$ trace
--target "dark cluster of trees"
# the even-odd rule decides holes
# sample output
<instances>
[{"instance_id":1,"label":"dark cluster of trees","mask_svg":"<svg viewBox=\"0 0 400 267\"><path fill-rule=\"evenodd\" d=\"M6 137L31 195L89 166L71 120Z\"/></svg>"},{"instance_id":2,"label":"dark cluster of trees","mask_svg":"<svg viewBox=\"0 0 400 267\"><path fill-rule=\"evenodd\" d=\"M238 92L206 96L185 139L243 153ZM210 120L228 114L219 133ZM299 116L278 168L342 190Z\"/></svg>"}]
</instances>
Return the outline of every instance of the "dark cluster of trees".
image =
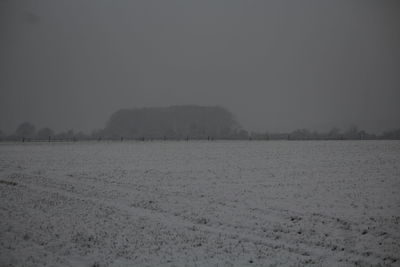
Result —
<instances>
[{"instance_id":1,"label":"dark cluster of trees","mask_svg":"<svg viewBox=\"0 0 400 267\"><path fill-rule=\"evenodd\" d=\"M395 139L400 140L400 129L385 132L379 135L370 134L353 126L344 131L334 128L327 132L322 133L305 129L299 129L289 133L249 133L241 127L232 114L227 110L221 107L209 107L189 105L181 106L126 109L122 109L112 114L104 129L95 131L90 134L85 134L81 132L76 133L72 130L60 133L56 133L51 129L46 127L36 130L35 126L29 122L25 122L19 125L13 134L7 135L0 130L0 141L67 141L90 140L150 140L157 139L162 140L203 139L214 140L212 139L263 140L362 140Z\"/></svg>"},{"instance_id":2,"label":"dark cluster of trees","mask_svg":"<svg viewBox=\"0 0 400 267\"><path fill-rule=\"evenodd\" d=\"M117 139L121 137L129 139L189 139L208 139L212 138L223 139L240 139L247 138L248 134L239 124L228 110L218 106L210 107L188 105L184 106L159 107L149 108L122 109L112 114L104 129L94 133L99 136L109 139Z\"/></svg>"}]
</instances>

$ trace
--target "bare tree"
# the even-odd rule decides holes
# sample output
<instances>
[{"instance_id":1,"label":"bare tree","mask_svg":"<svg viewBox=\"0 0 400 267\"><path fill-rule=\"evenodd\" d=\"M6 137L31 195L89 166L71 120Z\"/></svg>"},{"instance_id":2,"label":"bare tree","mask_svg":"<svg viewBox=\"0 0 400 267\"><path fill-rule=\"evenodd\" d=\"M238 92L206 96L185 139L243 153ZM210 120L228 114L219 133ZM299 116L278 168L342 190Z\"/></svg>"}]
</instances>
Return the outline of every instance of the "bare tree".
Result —
<instances>
[{"instance_id":1,"label":"bare tree","mask_svg":"<svg viewBox=\"0 0 400 267\"><path fill-rule=\"evenodd\" d=\"M32 124L28 122L23 122L25 123L21 123L17 128L15 132L15 134L18 138L27 139L27 138L30 139L34 137L35 133L35 126Z\"/></svg>"}]
</instances>

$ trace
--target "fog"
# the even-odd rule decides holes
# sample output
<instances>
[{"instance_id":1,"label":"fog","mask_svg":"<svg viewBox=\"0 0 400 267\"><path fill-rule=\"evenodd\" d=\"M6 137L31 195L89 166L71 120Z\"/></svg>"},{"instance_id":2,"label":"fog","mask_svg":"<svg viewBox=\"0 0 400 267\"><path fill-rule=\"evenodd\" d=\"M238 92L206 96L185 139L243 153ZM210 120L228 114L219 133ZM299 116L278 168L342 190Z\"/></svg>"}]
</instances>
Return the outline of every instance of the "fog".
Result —
<instances>
[{"instance_id":1,"label":"fog","mask_svg":"<svg viewBox=\"0 0 400 267\"><path fill-rule=\"evenodd\" d=\"M0 3L0 130L11 132L23 121L29 121L40 127L47 126L57 130L73 129L89 131L103 127L110 114L121 108L191 104L212 106L219 105L228 108L246 129L261 131L287 131L299 128L323 130L336 126L344 128L354 124L372 133L400 127L400 3L396 1L150 1L2 1Z\"/></svg>"}]
</instances>

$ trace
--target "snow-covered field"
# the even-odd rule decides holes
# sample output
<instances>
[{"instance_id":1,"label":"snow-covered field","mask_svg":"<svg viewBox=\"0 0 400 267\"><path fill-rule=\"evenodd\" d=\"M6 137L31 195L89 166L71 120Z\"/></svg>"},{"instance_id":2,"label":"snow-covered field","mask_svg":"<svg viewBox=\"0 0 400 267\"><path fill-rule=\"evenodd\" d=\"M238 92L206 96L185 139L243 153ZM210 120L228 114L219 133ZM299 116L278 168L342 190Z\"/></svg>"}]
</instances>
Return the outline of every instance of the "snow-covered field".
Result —
<instances>
[{"instance_id":1,"label":"snow-covered field","mask_svg":"<svg viewBox=\"0 0 400 267\"><path fill-rule=\"evenodd\" d=\"M200 141L172 142L99 142L0 144L0 266L274 266L400 266L400 141L222 141L206 142Z\"/></svg>"}]
</instances>

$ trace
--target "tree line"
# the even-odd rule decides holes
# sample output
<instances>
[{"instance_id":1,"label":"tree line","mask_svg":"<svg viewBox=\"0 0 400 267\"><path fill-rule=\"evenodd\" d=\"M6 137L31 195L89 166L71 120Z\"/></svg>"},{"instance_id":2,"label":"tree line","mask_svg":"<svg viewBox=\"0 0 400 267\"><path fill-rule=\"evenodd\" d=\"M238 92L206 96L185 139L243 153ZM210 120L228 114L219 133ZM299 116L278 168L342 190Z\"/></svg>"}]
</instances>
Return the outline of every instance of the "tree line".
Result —
<instances>
[{"instance_id":1,"label":"tree line","mask_svg":"<svg viewBox=\"0 0 400 267\"><path fill-rule=\"evenodd\" d=\"M122 109L117 111L112 114L103 129L97 130L89 134L72 130L57 133L48 127L37 129L31 122L22 122L13 133L8 135L0 130L0 141L20 141L24 142L33 141L66 141L99 140L187 140L191 139L202 140L213 140L217 139L232 140L368 140L391 139L400 140L400 128L378 134L371 134L353 125L344 131L336 127L326 132L319 132L306 129L298 129L289 133L248 132L237 122L231 112L219 106L210 107L190 105L178 106L146 108Z\"/></svg>"},{"instance_id":2,"label":"tree line","mask_svg":"<svg viewBox=\"0 0 400 267\"><path fill-rule=\"evenodd\" d=\"M326 132L321 132L313 131L306 129L298 129L288 133L251 133L249 138L256 140L400 140L400 128L392 130L386 131L380 134L374 134L368 133L364 130L360 130L357 126L352 126L345 130L342 130L336 127Z\"/></svg>"},{"instance_id":3,"label":"tree line","mask_svg":"<svg viewBox=\"0 0 400 267\"><path fill-rule=\"evenodd\" d=\"M267 133L253 132L249 133L243 129L239 134L231 136L199 135L181 134L164 135L148 134L143 133L133 137L114 134L112 135L103 135L105 130L98 130L88 134L81 132L76 132L72 129L58 133L47 127L41 128L37 130L33 124L25 121L18 126L14 133L7 135L0 129L0 141L19 141L23 142L42 141L47 141L51 142L60 141L84 141L95 140L99 141L104 140L142 140L140 141L151 140L205 140L225 139L236 140L400 140L400 129L386 131L381 134L371 134L354 126L344 131L338 128L333 128L327 132L323 132L311 131L307 129L300 129L287 133Z\"/></svg>"},{"instance_id":4,"label":"tree line","mask_svg":"<svg viewBox=\"0 0 400 267\"><path fill-rule=\"evenodd\" d=\"M16 129L13 133L8 135L4 133L4 132L0 130L0 141L20 141L24 142L35 141L68 141L89 140L93 139L93 136L86 134L82 132L76 132L72 129L58 133L48 127L44 127L39 129L36 128L35 125L29 122L22 122Z\"/></svg>"}]
</instances>

